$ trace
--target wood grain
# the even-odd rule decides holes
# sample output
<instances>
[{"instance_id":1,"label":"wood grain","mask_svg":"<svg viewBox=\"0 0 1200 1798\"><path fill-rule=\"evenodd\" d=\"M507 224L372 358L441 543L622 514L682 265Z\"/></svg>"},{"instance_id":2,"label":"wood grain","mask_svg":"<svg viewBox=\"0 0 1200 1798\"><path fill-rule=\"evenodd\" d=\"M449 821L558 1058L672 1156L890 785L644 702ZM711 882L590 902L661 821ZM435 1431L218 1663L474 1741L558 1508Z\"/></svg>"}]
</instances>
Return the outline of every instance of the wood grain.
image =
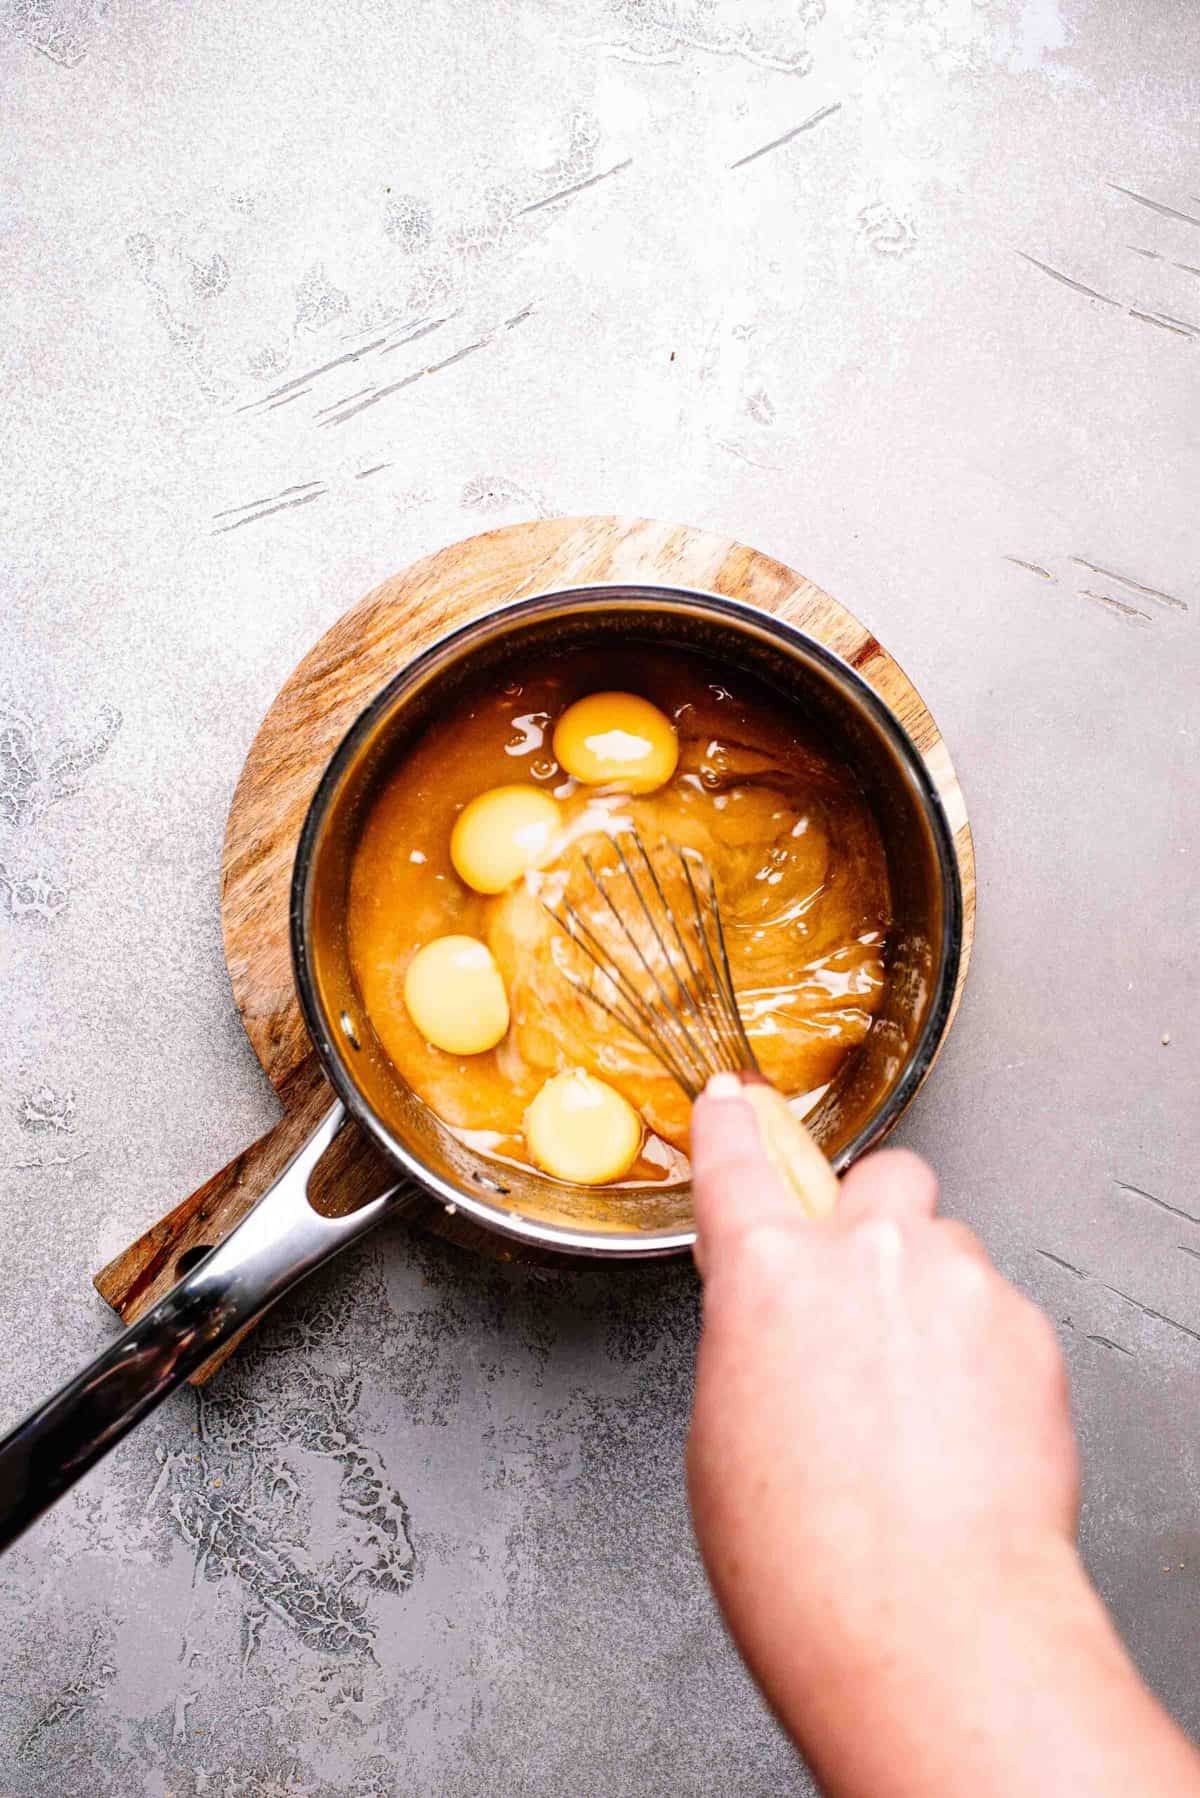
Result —
<instances>
[{"instance_id":1,"label":"wood grain","mask_svg":"<svg viewBox=\"0 0 1200 1798\"><path fill-rule=\"evenodd\" d=\"M234 995L247 1034L285 1109L282 1121L96 1275L96 1288L130 1322L174 1284L187 1251L222 1241L276 1177L333 1098L310 1049L292 984L287 901L296 842L313 792L332 751L368 701L414 655L446 632L506 603L553 589L603 582L640 582L698 588L751 602L798 625L852 664L895 712L926 759L954 829L964 897L963 947L955 1009L966 977L974 934L975 872L971 834L957 776L933 718L902 669L852 613L810 581L769 556L716 533L644 519L585 517L545 520L503 528L445 548L386 581L343 615L298 665L275 699L250 749L230 809L222 860L221 910L226 958ZM374 1150L355 1129L340 1137L335 1169L324 1168L322 1204L349 1211L379 1190L386 1179ZM511 1258L516 1247L475 1229L471 1244ZM441 1207L430 1205L422 1221L450 1235ZM193 1377L202 1381L235 1344Z\"/></svg>"}]
</instances>

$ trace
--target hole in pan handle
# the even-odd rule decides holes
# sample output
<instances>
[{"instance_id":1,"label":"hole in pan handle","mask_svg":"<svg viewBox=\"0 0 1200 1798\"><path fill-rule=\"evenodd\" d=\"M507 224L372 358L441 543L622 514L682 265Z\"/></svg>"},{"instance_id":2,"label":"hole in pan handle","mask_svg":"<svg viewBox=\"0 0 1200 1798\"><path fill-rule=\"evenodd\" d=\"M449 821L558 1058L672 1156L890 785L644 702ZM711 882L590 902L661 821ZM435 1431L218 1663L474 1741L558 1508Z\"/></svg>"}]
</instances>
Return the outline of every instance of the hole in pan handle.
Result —
<instances>
[{"instance_id":1,"label":"hole in pan handle","mask_svg":"<svg viewBox=\"0 0 1200 1798\"><path fill-rule=\"evenodd\" d=\"M257 1318L299 1280L415 1195L406 1179L346 1216L328 1217L314 1209L308 1198L309 1179L346 1121L340 1101L329 1110L271 1188L219 1246L188 1265L179 1282L93 1362L0 1440L0 1550L8 1545L157 1404L241 1328Z\"/></svg>"}]
</instances>

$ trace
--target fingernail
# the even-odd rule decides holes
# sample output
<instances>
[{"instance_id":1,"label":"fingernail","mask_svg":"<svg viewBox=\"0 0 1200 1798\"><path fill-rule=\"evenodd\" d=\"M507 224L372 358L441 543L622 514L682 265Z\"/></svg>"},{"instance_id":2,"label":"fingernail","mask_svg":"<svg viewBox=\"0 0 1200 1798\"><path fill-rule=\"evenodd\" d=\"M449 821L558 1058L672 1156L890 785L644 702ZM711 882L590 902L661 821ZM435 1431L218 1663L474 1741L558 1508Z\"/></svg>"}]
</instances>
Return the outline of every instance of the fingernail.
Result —
<instances>
[{"instance_id":1,"label":"fingernail","mask_svg":"<svg viewBox=\"0 0 1200 1798\"><path fill-rule=\"evenodd\" d=\"M738 1075L732 1072L722 1071L710 1077L705 1087L703 1096L706 1100L725 1101L744 1098L743 1084Z\"/></svg>"}]
</instances>

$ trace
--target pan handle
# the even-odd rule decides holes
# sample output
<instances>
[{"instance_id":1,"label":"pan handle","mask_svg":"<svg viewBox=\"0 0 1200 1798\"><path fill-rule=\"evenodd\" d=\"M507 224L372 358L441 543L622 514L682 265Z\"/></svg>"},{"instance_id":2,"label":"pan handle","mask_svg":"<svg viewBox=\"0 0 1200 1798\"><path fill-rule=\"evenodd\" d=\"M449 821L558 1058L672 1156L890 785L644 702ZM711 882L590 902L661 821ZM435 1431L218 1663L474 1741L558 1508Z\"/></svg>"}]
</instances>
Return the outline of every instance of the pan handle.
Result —
<instances>
[{"instance_id":1,"label":"pan handle","mask_svg":"<svg viewBox=\"0 0 1200 1798\"><path fill-rule=\"evenodd\" d=\"M92 1363L0 1440L0 1550L7 1546L165 1396L224 1343L318 1265L364 1233L417 1190L404 1180L347 1216L326 1218L314 1209L306 1197L310 1176L346 1119L343 1105L335 1103L278 1179L230 1235Z\"/></svg>"}]
</instances>

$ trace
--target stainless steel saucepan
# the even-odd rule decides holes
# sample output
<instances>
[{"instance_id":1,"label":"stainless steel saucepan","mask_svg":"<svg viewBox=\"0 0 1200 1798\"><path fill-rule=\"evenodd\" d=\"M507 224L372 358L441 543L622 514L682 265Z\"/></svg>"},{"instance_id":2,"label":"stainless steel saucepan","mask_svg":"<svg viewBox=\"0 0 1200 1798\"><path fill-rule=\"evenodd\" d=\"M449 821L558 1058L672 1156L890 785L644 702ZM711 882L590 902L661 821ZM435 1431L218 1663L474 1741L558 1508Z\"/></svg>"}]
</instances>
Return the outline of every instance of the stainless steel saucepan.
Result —
<instances>
[{"instance_id":1,"label":"stainless steel saucepan","mask_svg":"<svg viewBox=\"0 0 1200 1798\"><path fill-rule=\"evenodd\" d=\"M654 587L606 586L555 592L523 601L452 632L399 673L361 715L336 751L318 786L299 840L290 899L295 981L308 1029L337 1099L308 1142L236 1230L94 1362L0 1441L0 1547L9 1542L171 1390L306 1274L380 1221L428 1195L492 1231L565 1258L624 1259L674 1255L694 1242L688 1186L638 1191L580 1187L485 1161L465 1148L408 1088L381 1049L363 1009L349 964L345 925L347 879L355 838L379 776L469 682L503 680L553 650L591 646L627 654L634 669L640 647L698 649L726 668L751 672L793 703L857 771L882 829L895 909L885 999L863 1044L841 1071L810 1124L839 1171L883 1137L906 1107L933 1061L951 1013L961 949L962 901L951 829L925 764L899 722L853 669L799 630L746 604L712 595ZM365 1128L397 1172L396 1185L346 1217L322 1216L308 1201L309 1178L349 1116Z\"/></svg>"}]
</instances>

